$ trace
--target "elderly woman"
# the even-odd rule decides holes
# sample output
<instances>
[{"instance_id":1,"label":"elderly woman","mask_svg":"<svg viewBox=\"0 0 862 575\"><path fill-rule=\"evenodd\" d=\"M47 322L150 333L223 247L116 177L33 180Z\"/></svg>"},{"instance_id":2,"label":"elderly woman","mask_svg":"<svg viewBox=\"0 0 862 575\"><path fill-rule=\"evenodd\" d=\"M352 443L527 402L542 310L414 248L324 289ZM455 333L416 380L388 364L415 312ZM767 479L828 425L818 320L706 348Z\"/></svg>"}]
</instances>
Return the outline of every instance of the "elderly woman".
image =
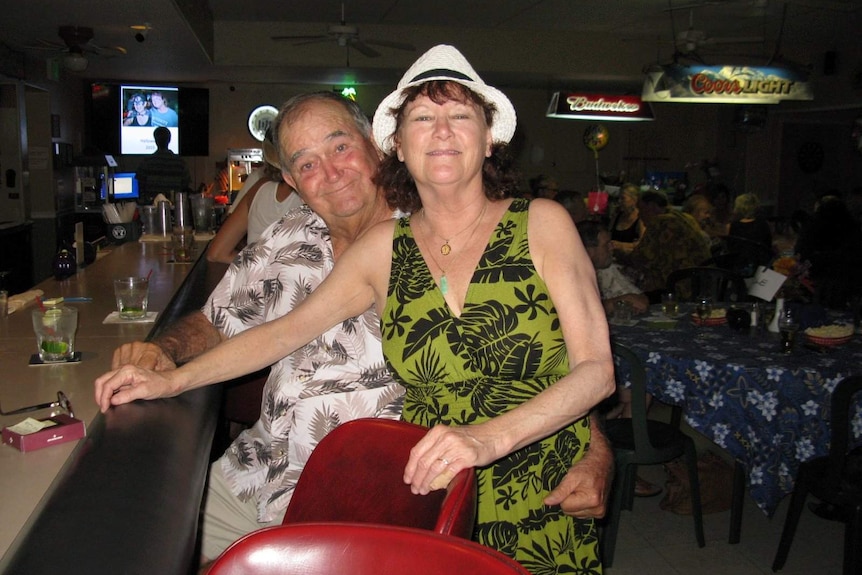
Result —
<instances>
[{"instance_id":1,"label":"elderly woman","mask_svg":"<svg viewBox=\"0 0 862 575\"><path fill-rule=\"evenodd\" d=\"M376 225L351 246L337 263L329 278L290 315L238 335L175 371L152 373L128 366L97 379L96 394L101 408L139 398L159 397L230 378L272 363L334 324L357 315L375 305L380 315L386 360L396 379L406 387L403 418L432 428L413 449L403 479L419 495L444 486L463 468L474 467L479 475L478 540L515 558L533 572L600 572L596 529L592 520L575 520L543 500L590 443L589 409L614 391L613 368L606 324L591 263L565 208L550 200L511 200L515 179L503 154L515 127L515 111L505 95L484 83L456 48L439 45L420 57L378 109L373 124L375 139L386 154L380 177L390 191L390 201L413 216Z\"/></svg>"}]
</instances>

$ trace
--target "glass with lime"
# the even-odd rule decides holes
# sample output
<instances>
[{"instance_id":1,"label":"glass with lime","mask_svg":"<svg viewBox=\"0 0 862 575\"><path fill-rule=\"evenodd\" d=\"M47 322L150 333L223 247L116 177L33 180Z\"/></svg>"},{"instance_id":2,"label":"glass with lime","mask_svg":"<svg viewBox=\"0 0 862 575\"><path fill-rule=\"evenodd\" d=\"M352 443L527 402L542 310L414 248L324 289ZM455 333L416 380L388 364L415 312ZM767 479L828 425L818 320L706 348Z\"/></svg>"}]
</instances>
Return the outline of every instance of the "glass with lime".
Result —
<instances>
[{"instance_id":1,"label":"glass with lime","mask_svg":"<svg viewBox=\"0 0 862 575\"><path fill-rule=\"evenodd\" d=\"M46 363L65 361L73 357L75 338L78 322L77 308L73 307L60 306L32 310L32 319L37 342L38 352L41 360Z\"/></svg>"},{"instance_id":2,"label":"glass with lime","mask_svg":"<svg viewBox=\"0 0 862 575\"><path fill-rule=\"evenodd\" d=\"M129 320L136 320L144 318L147 312L148 294L148 278L144 277L126 277L114 279L114 288L118 311L120 319Z\"/></svg>"}]
</instances>

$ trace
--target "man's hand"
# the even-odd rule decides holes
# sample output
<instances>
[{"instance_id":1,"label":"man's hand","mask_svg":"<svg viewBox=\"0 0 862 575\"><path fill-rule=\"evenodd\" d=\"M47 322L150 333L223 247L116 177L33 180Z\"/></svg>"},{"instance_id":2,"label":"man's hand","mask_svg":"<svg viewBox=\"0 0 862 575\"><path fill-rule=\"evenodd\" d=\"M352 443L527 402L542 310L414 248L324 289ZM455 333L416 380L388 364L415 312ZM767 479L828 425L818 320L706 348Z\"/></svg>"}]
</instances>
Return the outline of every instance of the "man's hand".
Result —
<instances>
[{"instance_id":1,"label":"man's hand","mask_svg":"<svg viewBox=\"0 0 862 575\"><path fill-rule=\"evenodd\" d=\"M565 514L582 519L598 519L604 517L606 510L607 497L610 491L610 483L613 476L613 454L607 440L595 420L595 416L591 414L591 429L592 437L589 449L583 458L571 467L561 482L544 500L545 505L559 505Z\"/></svg>"},{"instance_id":2,"label":"man's hand","mask_svg":"<svg viewBox=\"0 0 862 575\"><path fill-rule=\"evenodd\" d=\"M154 343L138 341L122 345L114 351L112 359L112 370L116 370L124 365L134 365L146 369L156 371L162 371L175 369L176 365L172 359L165 353L163 349Z\"/></svg>"}]
</instances>

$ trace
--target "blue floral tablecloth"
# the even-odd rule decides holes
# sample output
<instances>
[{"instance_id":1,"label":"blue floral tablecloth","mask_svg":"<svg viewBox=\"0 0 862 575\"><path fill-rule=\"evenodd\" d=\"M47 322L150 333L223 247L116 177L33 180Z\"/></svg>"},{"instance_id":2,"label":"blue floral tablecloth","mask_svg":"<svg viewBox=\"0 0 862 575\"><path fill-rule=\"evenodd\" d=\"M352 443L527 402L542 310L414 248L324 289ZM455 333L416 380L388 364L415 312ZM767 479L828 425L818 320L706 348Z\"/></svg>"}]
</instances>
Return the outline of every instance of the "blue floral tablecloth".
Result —
<instances>
[{"instance_id":1,"label":"blue floral tablecloth","mask_svg":"<svg viewBox=\"0 0 862 575\"><path fill-rule=\"evenodd\" d=\"M696 327L686 315L672 328L662 328L642 319L634 325L611 325L611 337L632 349L644 363L647 373L647 389L661 402L683 406L685 419L691 426L726 450L745 467L750 493L760 508L770 517L782 498L792 491L799 463L828 453L829 441L830 397L837 383L848 375L862 374L862 336L854 336L849 343L818 352L808 348L801 333L792 354L781 354L778 334L762 331L751 334L735 332L726 325ZM857 442L862 442L862 406L856 404L852 413L852 432ZM627 375L622 369L619 375L625 383Z\"/></svg>"}]
</instances>

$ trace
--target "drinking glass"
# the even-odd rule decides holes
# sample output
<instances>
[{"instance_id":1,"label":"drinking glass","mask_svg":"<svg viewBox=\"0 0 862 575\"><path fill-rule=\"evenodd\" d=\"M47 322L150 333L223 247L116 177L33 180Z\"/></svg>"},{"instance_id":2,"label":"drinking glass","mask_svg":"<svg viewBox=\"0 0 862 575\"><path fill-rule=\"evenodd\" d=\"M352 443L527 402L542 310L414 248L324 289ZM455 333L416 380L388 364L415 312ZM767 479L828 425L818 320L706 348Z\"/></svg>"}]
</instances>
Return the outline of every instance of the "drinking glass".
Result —
<instances>
[{"instance_id":1,"label":"drinking glass","mask_svg":"<svg viewBox=\"0 0 862 575\"><path fill-rule=\"evenodd\" d=\"M40 359L45 363L65 361L72 358L74 354L75 335L78 323L77 308L63 306L44 309L36 309L32 311L32 320L37 342L37 347Z\"/></svg>"},{"instance_id":2,"label":"drinking glass","mask_svg":"<svg viewBox=\"0 0 862 575\"><path fill-rule=\"evenodd\" d=\"M712 299L709 297L700 297L697 301L695 311L699 319L699 332L703 328L707 319L709 319L713 309Z\"/></svg>"},{"instance_id":3,"label":"drinking glass","mask_svg":"<svg viewBox=\"0 0 862 575\"><path fill-rule=\"evenodd\" d=\"M632 308L628 301L620 299L615 302L614 307L614 318L615 322L621 325L626 325L630 323L632 318Z\"/></svg>"},{"instance_id":4,"label":"drinking glass","mask_svg":"<svg viewBox=\"0 0 862 575\"><path fill-rule=\"evenodd\" d=\"M662 294L662 311L665 316L669 318L676 318L679 312L679 304L673 291L669 291Z\"/></svg>"},{"instance_id":5,"label":"drinking glass","mask_svg":"<svg viewBox=\"0 0 862 575\"><path fill-rule=\"evenodd\" d=\"M148 278L144 277L126 277L114 279L114 288L118 312L121 319L128 320L132 320L144 318L147 312L148 296Z\"/></svg>"},{"instance_id":6,"label":"drinking glass","mask_svg":"<svg viewBox=\"0 0 862 575\"><path fill-rule=\"evenodd\" d=\"M172 250L174 262L190 262L193 260L194 246L194 230L190 227L181 228L174 227L172 237Z\"/></svg>"}]
</instances>

